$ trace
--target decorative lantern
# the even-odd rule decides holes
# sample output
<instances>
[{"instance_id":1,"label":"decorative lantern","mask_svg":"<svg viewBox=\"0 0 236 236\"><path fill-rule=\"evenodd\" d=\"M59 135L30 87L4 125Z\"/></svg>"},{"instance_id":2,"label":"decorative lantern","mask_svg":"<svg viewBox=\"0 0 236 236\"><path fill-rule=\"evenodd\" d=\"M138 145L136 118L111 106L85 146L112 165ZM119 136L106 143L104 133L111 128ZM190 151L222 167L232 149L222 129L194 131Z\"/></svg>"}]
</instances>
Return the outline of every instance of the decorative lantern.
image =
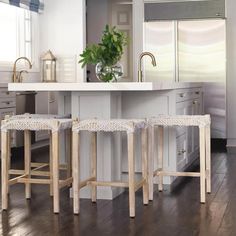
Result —
<instances>
[{"instance_id":1,"label":"decorative lantern","mask_svg":"<svg viewBox=\"0 0 236 236\"><path fill-rule=\"evenodd\" d=\"M42 58L41 57L43 64L42 66L43 82L56 82L56 58L49 49Z\"/></svg>"}]
</instances>

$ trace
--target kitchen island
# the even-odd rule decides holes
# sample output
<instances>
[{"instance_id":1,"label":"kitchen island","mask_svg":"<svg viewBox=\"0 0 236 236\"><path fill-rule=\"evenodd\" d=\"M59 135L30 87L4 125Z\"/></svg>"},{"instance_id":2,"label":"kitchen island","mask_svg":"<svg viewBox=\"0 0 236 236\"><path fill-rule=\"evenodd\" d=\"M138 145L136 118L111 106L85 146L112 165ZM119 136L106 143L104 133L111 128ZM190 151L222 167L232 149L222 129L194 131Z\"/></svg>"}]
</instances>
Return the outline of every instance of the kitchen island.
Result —
<instances>
[{"instance_id":1,"label":"kitchen island","mask_svg":"<svg viewBox=\"0 0 236 236\"><path fill-rule=\"evenodd\" d=\"M147 118L162 114L193 114L202 114L202 108L203 92L201 83L192 83L148 82L138 83L134 82L126 83L120 83L9 83L8 86L9 91L58 91L59 95L58 108L59 114L71 114L73 118L79 117L80 119L93 118L109 119L116 118ZM98 136L98 159L97 163L98 177L101 181L115 181L123 178L127 178L127 158L126 141L125 137L121 134L100 133ZM165 145L164 149L165 161L164 165L166 169L180 171L186 168L195 160L198 155L198 134L196 128L166 128L164 132L165 136ZM89 154L89 134L82 132L81 143L81 178L84 179L89 175L90 152ZM112 199L121 193L123 189L112 188L108 187L98 187L98 199ZM139 148L136 149L136 171L138 179L141 168L140 155ZM90 196L90 190L86 188L81 191L81 196L86 198ZM169 184L173 181L173 177L165 177L164 183Z\"/></svg>"}]
</instances>

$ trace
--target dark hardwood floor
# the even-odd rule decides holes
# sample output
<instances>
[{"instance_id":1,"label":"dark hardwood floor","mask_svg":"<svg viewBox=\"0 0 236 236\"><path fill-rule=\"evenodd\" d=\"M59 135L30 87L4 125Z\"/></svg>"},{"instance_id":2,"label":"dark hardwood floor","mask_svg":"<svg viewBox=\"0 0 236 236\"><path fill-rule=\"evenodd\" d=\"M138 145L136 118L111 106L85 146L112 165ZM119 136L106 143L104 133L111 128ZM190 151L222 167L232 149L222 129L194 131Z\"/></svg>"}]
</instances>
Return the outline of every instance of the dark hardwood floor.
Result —
<instances>
[{"instance_id":1,"label":"dark hardwood floor","mask_svg":"<svg viewBox=\"0 0 236 236\"><path fill-rule=\"evenodd\" d=\"M48 235L102 235L122 235L129 236L133 235L147 236L152 235L159 236L185 236L198 235L209 236L213 235L232 236L236 235L236 155L223 153L212 153L212 193L207 196L207 204L200 204L199 199L199 178L187 178L172 190L166 190L162 193L155 192L153 201L147 206L142 206L142 191L136 193L136 219L129 219L128 202L128 193L126 192L112 201L98 200L97 204L93 204L90 200L81 200L81 211L79 216L73 216L72 201L69 197L69 190L62 190L61 195L61 213L58 215L53 214L52 207L52 200L49 196L48 186L37 185L32 187L32 199L28 202L24 197L24 186L19 184L11 187L10 194L10 207L8 211L1 211L0 235L25 235L35 236ZM35 160L42 157L47 158L47 150L33 151L33 157ZM22 166L22 160L21 155L13 159L14 166Z\"/></svg>"}]
</instances>

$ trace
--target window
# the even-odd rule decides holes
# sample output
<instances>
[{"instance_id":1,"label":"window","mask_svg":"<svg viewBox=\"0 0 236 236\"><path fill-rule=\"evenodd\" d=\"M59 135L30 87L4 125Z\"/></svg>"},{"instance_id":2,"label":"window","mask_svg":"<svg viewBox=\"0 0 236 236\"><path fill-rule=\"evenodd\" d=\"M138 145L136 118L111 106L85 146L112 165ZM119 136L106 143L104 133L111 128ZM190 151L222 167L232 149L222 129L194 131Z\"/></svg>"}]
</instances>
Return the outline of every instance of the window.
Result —
<instances>
[{"instance_id":1,"label":"window","mask_svg":"<svg viewBox=\"0 0 236 236\"><path fill-rule=\"evenodd\" d=\"M13 62L20 56L25 56L32 60L32 28L31 26L32 20L31 12L25 9L20 8L6 4L0 2L0 30L1 34L0 41L0 65L9 65Z\"/></svg>"}]
</instances>

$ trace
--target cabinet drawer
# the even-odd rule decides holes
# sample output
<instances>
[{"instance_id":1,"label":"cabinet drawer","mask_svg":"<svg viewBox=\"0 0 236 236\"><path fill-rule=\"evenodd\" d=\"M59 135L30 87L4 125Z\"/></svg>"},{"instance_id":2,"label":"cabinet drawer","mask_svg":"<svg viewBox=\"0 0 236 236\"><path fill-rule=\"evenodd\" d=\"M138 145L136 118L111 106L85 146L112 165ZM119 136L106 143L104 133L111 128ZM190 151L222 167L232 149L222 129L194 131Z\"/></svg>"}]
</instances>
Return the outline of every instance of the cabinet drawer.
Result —
<instances>
[{"instance_id":1,"label":"cabinet drawer","mask_svg":"<svg viewBox=\"0 0 236 236\"><path fill-rule=\"evenodd\" d=\"M187 141L187 135L185 132L184 134L177 138L176 141L176 150L177 170L180 171L184 168L187 163L187 149L186 145Z\"/></svg>"},{"instance_id":2,"label":"cabinet drawer","mask_svg":"<svg viewBox=\"0 0 236 236\"><path fill-rule=\"evenodd\" d=\"M201 88L197 89L194 89L192 94L192 98L195 99L196 99L200 98L201 94Z\"/></svg>"},{"instance_id":3,"label":"cabinet drawer","mask_svg":"<svg viewBox=\"0 0 236 236\"><path fill-rule=\"evenodd\" d=\"M188 89L178 90L176 92L176 100L177 104L179 102L187 101L188 100L200 98L201 94L201 88L196 88L192 89Z\"/></svg>"},{"instance_id":4,"label":"cabinet drawer","mask_svg":"<svg viewBox=\"0 0 236 236\"><path fill-rule=\"evenodd\" d=\"M15 107L16 105L16 98L14 97L15 98L10 97L6 97L4 98L0 98L0 109L5 108L11 107Z\"/></svg>"},{"instance_id":5,"label":"cabinet drawer","mask_svg":"<svg viewBox=\"0 0 236 236\"><path fill-rule=\"evenodd\" d=\"M17 95L16 94L15 92L11 92L6 89L8 88L0 88L0 98L8 98L8 97L13 98Z\"/></svg>"}]
</instances>

